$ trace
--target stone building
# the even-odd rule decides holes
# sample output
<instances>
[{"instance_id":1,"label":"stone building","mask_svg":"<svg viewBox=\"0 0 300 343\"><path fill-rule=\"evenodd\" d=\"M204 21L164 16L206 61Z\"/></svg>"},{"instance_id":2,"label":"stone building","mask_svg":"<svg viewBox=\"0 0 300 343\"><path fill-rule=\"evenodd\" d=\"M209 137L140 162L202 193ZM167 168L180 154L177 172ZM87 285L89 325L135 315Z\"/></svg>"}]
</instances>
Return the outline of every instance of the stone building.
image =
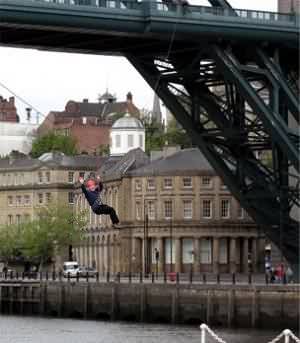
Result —
<instances>
[{"instance_id":1,"label":"stone building","mask_svg":"<svg viewBox=\"0 0 300 343\"><path fill-rule=\"evenodd\" d=\"M300 13L300 0L278 0L278 12L284 13L288 13L293 12Z\"/></svg>"},{"instance_id":2,"label":"stone building","mask_svg":"<svg viewBox=\"0 0 300 343\"><path fill-rule=\"evenodd\" d=\"M100 152L103 147L109 146L110 142L110 129L115 117L121 116L127 113L135 117L139 117L139 109L134 105L132 95L130 92L127 94L126 101L119 101L107 92L99 97L99 102L96 103L90 102L87 98L80 102L70 100L67 103L64 111L51 111L40 126L38 132L40 134L46 133L50 130L54 130L59 133L75 138L77 144L77 148L80 153L87 153L91 154Z\"/></svg>"},{"instance_id":3,"label":"stone building","mask_svg":"<svg viewBox=\"0 0 300 343\"><path fill-rule=\"evenodd\" d=\"M257 229L253 222L229 192L198 149L187 149L150 161L149 157L140 149L130 150L125 156L106 159L100 170L105 186L104 201L115 208L121 220L120 230L112 228L109 219L105 216L96 216L90 212L90 220L86 232L85 241L75 248L75 254L80 264L94 266L101 272L131 272L167 271L186 272L192 269L196 272L247 272L251 270L255 272L263 268L264 262L265 238ZM75 197L75 209L89 208L79 189Z\"/></svg>"},{"instance_id":4,"label":"stone building","mask_svg":"<svg viewBox=\"0 0 300 343\"><path fill-rule=\"evenodd\" d=\"M68 157L61 153L48 153L43 155L38 159L25 158L13 159L0 159L0 225L9 224L22 223L22 221L29 220L34 218L35 210L51 201L56 202L62 201L73 206L74 202L74 182L79 176L93 172L98 168L102 159L91 156L80 156Z\"/></svg>"}]
</instances>

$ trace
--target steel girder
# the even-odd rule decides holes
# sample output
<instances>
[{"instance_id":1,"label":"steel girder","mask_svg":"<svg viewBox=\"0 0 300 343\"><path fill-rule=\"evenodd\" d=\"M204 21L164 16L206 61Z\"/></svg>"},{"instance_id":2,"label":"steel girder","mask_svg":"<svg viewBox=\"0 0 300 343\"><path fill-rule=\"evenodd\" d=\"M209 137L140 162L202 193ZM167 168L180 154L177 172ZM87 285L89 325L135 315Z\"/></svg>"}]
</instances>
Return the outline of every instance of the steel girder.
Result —
<instances>
[{"instance_id":1,"label":"steel girder","mask_svg":"<svg viewBox=\"0 0 300 343\"><path fill-rule=\"evenodd\" d=\"M195 48L194 51L172 52L168 56L148 55L126 55L129 60L155 91L206 157L232 193L242 206L280 249L287 260L294 266L299 262L299 222L291 217L291 210L299 206L299 138L296 127L290 128L288 114L291 113L294 119L299 120L299 105L295 91L288 82L290 73L296 73L288 68L283 72L275 51L269 51L262 48L249 48L248 53L242 53L233 46L223 46L214 44L204 47Z\"/></svg>"}]
</instances>

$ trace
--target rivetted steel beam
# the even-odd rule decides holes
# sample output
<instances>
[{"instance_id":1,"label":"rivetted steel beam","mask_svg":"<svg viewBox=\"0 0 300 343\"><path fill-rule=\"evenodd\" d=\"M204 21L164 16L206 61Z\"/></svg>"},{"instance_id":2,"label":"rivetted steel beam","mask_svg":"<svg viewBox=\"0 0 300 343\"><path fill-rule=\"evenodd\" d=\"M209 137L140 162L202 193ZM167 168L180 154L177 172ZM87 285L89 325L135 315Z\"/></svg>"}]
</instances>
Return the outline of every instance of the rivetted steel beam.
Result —
<instances>
[{"instance_id":1,"label":"rivetted steel beam","mask_svg":"<svg viewBox=\"0 0 300 343\"><path fill-rule=\"evenodd\" d=\"M299 123L300 119L300 105L297 99L296 94L292 91L280 69L274 62L274 61L270 59L262 49L258 48L256 50L256 54L260 63L261 62L271 75L275 81L278 88L278 85L283 93L284 98L289 107L289 109L296 121Z\"/></svg>"},{"instance_id":2,"label":"rivetted steel beam","mask_svg":"<svg viewBox=\"0 0 300 343\"><path fill-rule=\"evenodd\" d=\"M285 153L292 164L297 171L300 172L299 155L299 151L297 147L293 142L290 136L288 135L289 129L285 122L282 119L279 113L276 113L270 110L266 104L259 97L239 69L239 63L231 53L215 45L211 49L218 66L230 81L234 82L239 88L241 93L249 104L259 115L265 126L268 130L272 138L277 141L277 143Z\"/></svg>"},{"instance_id":3,"label":"rivetted steel beam","mask_svg":"<svg viewBox=\"0 0 300 343\"><path fill-rule=\"evenodd\" d=\"M228 1L226 0L208 0L211 4L212 6L216 7L220 7L229 9L233 9L232 8Z\"/></svg>"}]
</instances>

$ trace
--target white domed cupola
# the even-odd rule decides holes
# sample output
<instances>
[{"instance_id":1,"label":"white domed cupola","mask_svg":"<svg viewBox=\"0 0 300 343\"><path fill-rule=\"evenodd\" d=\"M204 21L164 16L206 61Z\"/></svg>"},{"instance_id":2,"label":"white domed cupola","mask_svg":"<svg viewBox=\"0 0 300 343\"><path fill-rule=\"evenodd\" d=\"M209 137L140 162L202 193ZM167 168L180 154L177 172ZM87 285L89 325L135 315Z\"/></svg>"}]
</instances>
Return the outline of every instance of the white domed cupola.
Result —
<instances>
[{"instance_id":1,"label":"white domed cupola","mask_svg":"<svg viewBox=\"0 0 300 343\"><path fill-rule=\"evenodd\" d=\"M111 131L111 145L110 154L113 155L118 156L126 154L129 151L133 149L139 148L145 151L145 130L143 125L140 120L132 116L127 112L123 117L117 120L113 125Z\"/></svg>"}]
</instances>

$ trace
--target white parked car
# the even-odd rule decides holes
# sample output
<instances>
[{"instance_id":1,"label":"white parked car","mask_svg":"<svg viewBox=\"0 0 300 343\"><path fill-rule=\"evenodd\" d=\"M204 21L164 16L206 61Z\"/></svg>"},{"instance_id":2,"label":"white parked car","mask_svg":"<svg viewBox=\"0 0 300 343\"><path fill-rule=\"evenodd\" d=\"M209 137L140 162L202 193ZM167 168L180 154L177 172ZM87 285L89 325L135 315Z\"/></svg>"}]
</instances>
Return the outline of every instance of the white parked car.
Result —
<instances>
[{"instance_id":1,"label":"white parked car","mask_svg":"<svg viewBox=\"0 0 300 343\"><path fill-rule=\"evenodd\" d=\"M78 262L72 261L68 261L70 262L64 262L63 267L63 276L66 277L77 277L77 274L79 270L79 266Z\"/></svg>"}]
</instances>

